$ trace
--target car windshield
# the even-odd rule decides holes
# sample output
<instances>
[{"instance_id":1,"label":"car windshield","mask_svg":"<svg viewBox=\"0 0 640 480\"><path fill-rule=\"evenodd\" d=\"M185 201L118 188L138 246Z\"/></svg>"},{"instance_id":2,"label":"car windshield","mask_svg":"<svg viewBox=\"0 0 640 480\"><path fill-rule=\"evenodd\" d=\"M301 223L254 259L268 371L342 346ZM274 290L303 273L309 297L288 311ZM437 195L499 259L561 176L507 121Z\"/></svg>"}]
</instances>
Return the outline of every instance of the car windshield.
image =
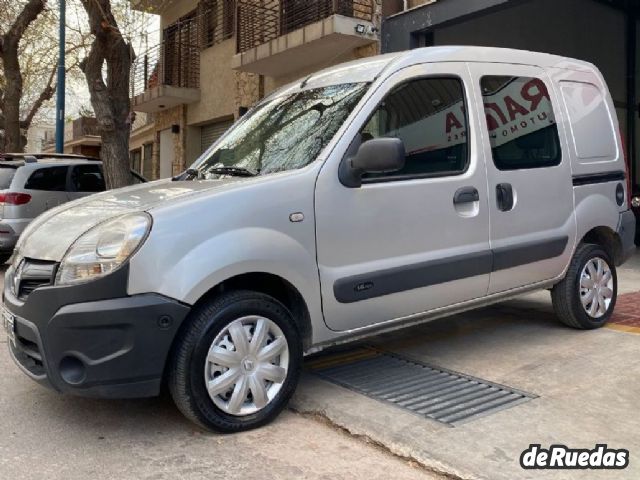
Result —
<instances>
[{"instance_id":1,"label":"car windshield","mask_svg":"<svg viewBox=\"0 0 640 480\"><path fill-rule=\"evenodd\" d=\"M321 151L333 137L369 86L365 83L350 83L313 89L273 98L257 108L224 136L214 149L207 151L188 172L194 172L201 179L215 178L220 175L235 175L248 176L271 173L301 168L315 160Z\"/></svg>"}]
</instances>

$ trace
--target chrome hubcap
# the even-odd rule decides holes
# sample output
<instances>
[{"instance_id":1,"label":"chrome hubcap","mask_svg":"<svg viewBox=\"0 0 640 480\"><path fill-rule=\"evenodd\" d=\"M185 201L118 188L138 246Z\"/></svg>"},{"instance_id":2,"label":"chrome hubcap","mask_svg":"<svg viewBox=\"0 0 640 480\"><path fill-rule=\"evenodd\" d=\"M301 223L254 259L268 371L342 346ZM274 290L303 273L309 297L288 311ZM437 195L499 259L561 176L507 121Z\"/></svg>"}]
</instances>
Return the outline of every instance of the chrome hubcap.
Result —
<instances>
[{"instance_id":1,"label":"chrome hubcap","mask_svg":"<svg viewBox=\"0 0 640 480\"><path fill-rule=\"evenodd\" d=\"M580 275L580 299L583 307L586 313L593 318L599 318L607 313L613 297L613 276L610 268L607 262L601 258L595 257L587 262Z\"/></svg>"},{"instance_id":2,"label":"chrome hubcap","mask_svg":"<svg viewBox=\"0 0 640 480\"><path fill-rule=\"evenodd\" d=\"M209 350L205 364L205 383L208 393L214 404L226 413L237 416L250 415L262 409L274 399L280 390L286 378L289 364L289 351L286 339L281 329L272 320L259 316L246 316L233 321L216 336Z\"/></svg>"}]
</instances>

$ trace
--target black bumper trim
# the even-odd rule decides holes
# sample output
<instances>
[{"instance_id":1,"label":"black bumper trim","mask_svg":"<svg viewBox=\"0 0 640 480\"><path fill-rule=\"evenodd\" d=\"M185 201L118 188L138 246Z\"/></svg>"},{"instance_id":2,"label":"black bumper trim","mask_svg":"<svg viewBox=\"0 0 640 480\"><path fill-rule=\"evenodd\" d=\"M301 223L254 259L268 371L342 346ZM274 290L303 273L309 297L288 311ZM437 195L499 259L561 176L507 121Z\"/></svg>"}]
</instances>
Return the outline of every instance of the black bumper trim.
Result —
<instances>
[{"instance_id":1,"label":"black bumper trim","mask_svg":"<svg viewBox=\"0 0 640 480\"><path fill-rule=\"evenodd\" d=\"M176 334L191 307L172 299L153 293L104 299L115 291L111 289L98 290L99 284L87 290L88 284L70 287L44 287L33 292L25 302L20 302L5 287L4 296L5 307L16 316L16 344L9 346L13 358L23 371L37 382L60 392L89 397L126 398L154 396L159 393L166 361ZM64 305L56 304L57 299L64 300ZM38 365L36 352L43 361ZM91 293L83 298L82 291ZM68 303L67 298L75 303Z\"/></svg>"},{"instance_id":2,"label":"black bumper trim","mask_svg":"<svg viewBox=\"0 0 640 480\"><path fill-rule=\"evenodd\" d=\"M628 210L621 213L617 229L617 232L621 240L622 250L622 257L620 260L620 264L624 263L632 256L636 249L635 240L637 224L637 220L632 210Z\"/></svg>"}]
</instances>

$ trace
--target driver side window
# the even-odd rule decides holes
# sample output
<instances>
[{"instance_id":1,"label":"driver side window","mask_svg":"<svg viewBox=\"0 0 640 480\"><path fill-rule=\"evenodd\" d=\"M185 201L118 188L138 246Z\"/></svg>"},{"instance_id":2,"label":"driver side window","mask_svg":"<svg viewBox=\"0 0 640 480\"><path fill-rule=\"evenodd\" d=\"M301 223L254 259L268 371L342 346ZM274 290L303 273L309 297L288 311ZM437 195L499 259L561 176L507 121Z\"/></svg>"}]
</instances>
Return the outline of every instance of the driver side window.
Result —
<instances>
[{"instance_id":1,"label":"driver side window","mask_svg":"<svg viewBox=\"0 0 640 480\"><path fill-rule=\"evenodd\" d=\"M468 164L468 154L467 121L463 85L460 79L452 77L430 77L409 81L398 86L383 100L360 133L362 142L381 137L393 137L401 139L405 145L406 159L404 168L396 172L377 174L365 174L362 180L379 181L453 175L464 173Z\"/></svg>"}]
</instances>

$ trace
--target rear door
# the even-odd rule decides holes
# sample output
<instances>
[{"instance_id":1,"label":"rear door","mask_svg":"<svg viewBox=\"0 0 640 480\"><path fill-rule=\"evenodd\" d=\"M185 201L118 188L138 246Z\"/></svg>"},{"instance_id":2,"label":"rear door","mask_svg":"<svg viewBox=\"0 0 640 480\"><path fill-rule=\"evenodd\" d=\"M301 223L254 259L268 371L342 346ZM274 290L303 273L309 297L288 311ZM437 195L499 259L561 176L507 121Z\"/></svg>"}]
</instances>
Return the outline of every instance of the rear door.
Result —
<instances>
[{"instance_id":1,"label":"rear door","mask_svg":"<svg viewBox=\"0 0 640 480\"><path fill-rule=\"evenodd\" d=\"M29 202L32 212L30 219L50 209L69 201L69 197L67 191L67 178L69 170L69 166L45 165L38 165L38 168L33 171L28 177L24 186L25 192L31 195L33 199Z\"/></svg>"},{"instance_id":2,"label":"rear door","mask_svg":"<svg viewBox=\"0 0 640 480\"><path fill-rule=\"evenodd\" d=\"M485 111L480 120L484 135L484 154L487 164L491 247L494 255L489 293L496 293L558 277L569 262L575 240L574 205L570 159L562 152L567 150L566 137L562 128L561 112L556 94L545 72L538 67L506 64L474 64L470 64L477 96L482 99Z\"/></svg>"},{"instance_id":3,"label":"rear door","mask_svg":"<svg viewBox=\"0 0 640 480\"><path fill-rule=\"evenodd\" d=\"M75 165L71 167L70 178L70 185L68 194L71 199L78 199L96 193L101 192L105 190L105 182L101 165L97 164L85 164L81 165Z\"/></svg>"}]
</instances>

